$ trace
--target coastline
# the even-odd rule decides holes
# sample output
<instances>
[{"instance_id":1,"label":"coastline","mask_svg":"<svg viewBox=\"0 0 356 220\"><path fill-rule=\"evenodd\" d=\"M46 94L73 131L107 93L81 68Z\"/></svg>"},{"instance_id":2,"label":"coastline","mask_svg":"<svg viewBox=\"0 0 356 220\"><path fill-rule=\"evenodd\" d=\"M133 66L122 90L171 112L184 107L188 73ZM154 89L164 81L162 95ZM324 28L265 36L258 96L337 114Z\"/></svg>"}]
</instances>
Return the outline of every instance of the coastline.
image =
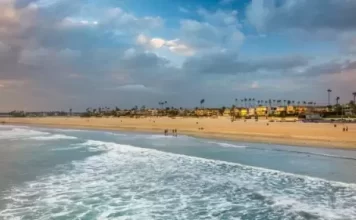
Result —
<instances>
[{"instance_id":1,"label":"coastline","mask_svg":"<svg viewBox=\"0 0 356 220\"><path fill-rule=\"evenodd\" d=\"M294 146L301 146L356 150L356 125L348 125L349 132L342 132L341 124L335 129L332 124L298 123L285 122L269 123L265 120L261 120L257 122L251 120L246 122L242 121L232 122L224 118L215 119L203 118L178 118L174 119L168 118L142 118L138 119L132 118L89 118L67 117L47 117L45 118L3 118L1 121L11 125L21 125L56 128L70 128L92 130L125 131L131 132L158 133L163 134L164 129L169 129L170 134L171 129L178 129L178 135L185 135L195 137L213 139L270 144L280 144ZM200 130L201 126L205 130Z\"/></svg>"}]
</instances>

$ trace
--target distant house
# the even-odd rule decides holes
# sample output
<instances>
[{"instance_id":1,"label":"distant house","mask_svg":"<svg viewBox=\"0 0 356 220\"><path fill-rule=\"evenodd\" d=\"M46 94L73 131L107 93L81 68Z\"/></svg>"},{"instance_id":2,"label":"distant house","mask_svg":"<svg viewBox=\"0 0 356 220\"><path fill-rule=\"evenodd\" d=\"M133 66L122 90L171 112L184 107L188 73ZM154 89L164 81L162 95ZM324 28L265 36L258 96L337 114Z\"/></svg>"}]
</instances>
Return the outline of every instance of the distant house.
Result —
<instances>
[{"instance_id":1,"label":"distant house","mask_svg":"<svg viewBox=\"0 0 356 220\"><path fill-rule=\"evenodd\" d=\"M248 111L248 115L250 116L254 116L256 112L255 109L256 108L249 108Z\"/></svg>"},{"instance_id":2,"label":"distant house","mask_svg":"<svg viewBox=\"0 0 356 220\"><path fill-rule=\"evenodd\" d=\"M289 105L291 106L287 106L286 111L286 112L288 115L292 115L296 114L297 110L296 112L296 107Z\"/></svg>"},{"instance_id":3,"label":"distant house","mask_svg":"<svg viewBox=\"0 0 356 220\"><path fill-rule=\"evenodd\" d=\"M207 109L196 109L195 111L195 115L199 117L204 117L202 116L207 117L218 116L219 114L219 109L215 108L210 108L212 109L205 108Z\"/></svg>"},{"instance_id":4,"label":"distant house","mask_svg":"<svg viewBox=\"0 0 356 220\"><path fill-rule=\"evenodd\" d=\"M259 116L266 116L268 113L268 107L266 106L260 106L256 108L256 115Z\"/></svg>"},{"instance_id":5,"label":"distant house","mask_svg":"<svg viewBox=\"0 0 356 220\"><path fill-rule=\"evenodd\" d=\"M286 107L282 106L280 106L276 108L274 112L274 114L278 116L286 114Z\"/></svg>"},{"instance_id":6,"label":"distant house","mask_svg":"<svg viewBox=\"0 0 356 220\"><path fill-rule=\"evenodd\" d=\"M349 116L353 115L353 110L351 105L347 104L345 105L342 106L342 107L344 115Z\"/></svg>"},{"instance_id":7,"label":"distant house","mask_svg":"<svg viewBox=\"0 0 356 220\"><path fill-rule=\"evenodd\" d=\"M228 117L232 116L231 115L231 110L229 108L225 108L224 113L223 111L223 116Z\"/></svg>"},{"instance_id":8,"label":"distant house","mask_svg":"<svg viewBox=\"0 0 356 220\"><path fill-rule=\"evenodd\" d=\"M306 113L307 112L307 108L304 106L297 106L296 109L296 113L300 115L302 115Z\"/></svg>"},{"instance_id":9,"label":"distant house","mask_svg":"<svg viewBox=\"0 0 356 220\"><path fill-rule=\"evenodd\" d=\"M158 116L158 110L156 109L148 109L147 112L148 114L146 115L153 116Z\"/></svg>"},{"instance_id":10,"label":"distant house","mask_svg":"<svg viewBox=\"0 0 356 220\"><path fill-rule=\"evenodd\" d=\"M248 109L244 108L241 108L240 111L240 117L246 117L248 114Z\"/></svg>"}]
</instances>

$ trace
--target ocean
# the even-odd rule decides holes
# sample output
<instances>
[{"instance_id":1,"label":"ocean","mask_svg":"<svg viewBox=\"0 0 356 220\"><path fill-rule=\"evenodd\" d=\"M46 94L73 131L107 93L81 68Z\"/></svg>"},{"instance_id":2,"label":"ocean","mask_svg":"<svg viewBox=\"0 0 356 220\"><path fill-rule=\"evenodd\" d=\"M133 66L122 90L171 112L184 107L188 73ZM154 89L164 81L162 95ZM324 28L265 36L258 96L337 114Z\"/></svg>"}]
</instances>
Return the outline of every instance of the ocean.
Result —
<instances>
[{"instance_id":1,"label":"ocean","mask_svg":"<svg viewBox=\"0 0 356 220\"><path fill-rule=\"evenodd\" d=\"M187 136L172 137L156 134L103 131L92 131L69 129L54 129L34 127L2 125L0 129L0 219L55 219L116 219L159 220L182 219L197 220L202 219L281 220L316 219L329 219L352 220L356 219L356 151L286 146L267 144L245 143L195 138Z\"/></svg>"}]
</instances>

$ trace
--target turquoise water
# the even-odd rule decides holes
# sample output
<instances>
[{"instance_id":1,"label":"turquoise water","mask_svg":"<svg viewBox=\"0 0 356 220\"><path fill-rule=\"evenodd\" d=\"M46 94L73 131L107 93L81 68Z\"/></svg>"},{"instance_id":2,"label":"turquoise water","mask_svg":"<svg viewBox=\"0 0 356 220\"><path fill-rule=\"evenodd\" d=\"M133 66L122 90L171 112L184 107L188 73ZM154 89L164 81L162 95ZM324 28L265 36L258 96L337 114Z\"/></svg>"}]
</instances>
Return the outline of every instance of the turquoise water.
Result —
<instances>
[{"instance_id":1,"label":"turquoise water","mask_svg":"<svg viewBox=\"0 0 356 220\"><path fill-rule=\"evenodd\" d=\"M154 134L124 133L62 129L48 129L32 127L0 126L0 219L165 219L252 219L336 219L349 220L356 219L356 151L350 151L232 142L194 138L185 136L173 137Z\"/></svg>"}]
</instances>

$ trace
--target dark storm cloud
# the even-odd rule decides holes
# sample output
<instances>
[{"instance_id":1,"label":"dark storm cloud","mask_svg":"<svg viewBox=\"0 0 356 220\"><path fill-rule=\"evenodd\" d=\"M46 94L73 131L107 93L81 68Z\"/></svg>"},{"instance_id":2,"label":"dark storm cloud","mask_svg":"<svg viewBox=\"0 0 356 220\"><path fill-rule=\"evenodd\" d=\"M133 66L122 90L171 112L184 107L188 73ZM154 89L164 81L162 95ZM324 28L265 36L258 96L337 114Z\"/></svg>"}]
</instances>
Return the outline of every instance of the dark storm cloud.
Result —
<instances>
[{"instance_id":1,"label":"dark storm cloud","mask_svg":"<svg viewBox=\"0 0 356 220\"><path fill-rule=\"evenodd\" d=\"M252 0L252 1L247 10L247 17L250 23L257 27L260 31L279 29L293 29L293 28L311 31L322 29L329 29L343 31L356 30L356 1L352 0L277 0Z\"/></svg>"},{"instance_id":2,"label":"dark storm cloud","mask_svg":"<svg viewBox=\"0 0 356 220\"><path fill-rule=\"evenodd\" d=\"M311 77L334 74L339 74L343 72L348 71L356 70L356 61L353 61L348 60L344 61L331 61L316 65L311 66L306 69L306 70L302 72L302 76L303 75L310 77Z\"/></svg>"},{"instance_id":3,"label":"dark storm cloud","mask_svg":"<svg viewBox=\"0 0 356 220\"><path fill-rule=\"evenodd\" d=\"M250 73L260 71L277 71L293 69L293 68L307 66L310 58L299 56L289 56L273 57L261 58L257 60L243 60L239 58L236 54L222 53L217 54L209 55L197 58L191 58L187 60L184 64L184 69L192 71L197 73L204 74L233 74Z\"/></svg>"}]
</instances>

